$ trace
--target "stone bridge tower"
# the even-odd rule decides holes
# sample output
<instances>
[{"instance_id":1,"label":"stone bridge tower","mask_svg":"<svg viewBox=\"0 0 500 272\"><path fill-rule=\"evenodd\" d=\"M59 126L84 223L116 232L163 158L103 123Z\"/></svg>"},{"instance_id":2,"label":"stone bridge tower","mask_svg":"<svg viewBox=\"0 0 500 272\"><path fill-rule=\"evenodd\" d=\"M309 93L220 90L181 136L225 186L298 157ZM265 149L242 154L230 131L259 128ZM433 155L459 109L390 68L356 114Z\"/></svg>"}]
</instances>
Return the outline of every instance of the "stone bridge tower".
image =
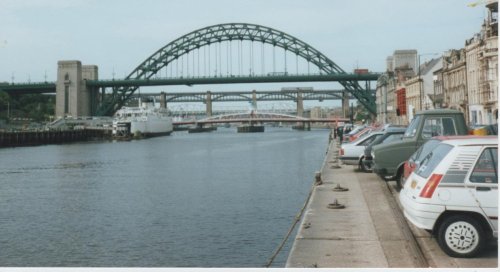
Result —
<instances>
[{"instance_id":1,"label":"stone bridge tower","mask_svg":"<svg viewBox=\"0 0 500 272\"><path fill-rule=\"evenodd\" d=\"M56 86L56 117L61 117L70 116L74 117L83 116L91 116L93 112L93 102L97 97L98 91L86 87L86 80L98 80L98 67L95 65L82 65L80 61L76 60L66 60L58 62L58 68Z\"/></svg>"}]
</instances>

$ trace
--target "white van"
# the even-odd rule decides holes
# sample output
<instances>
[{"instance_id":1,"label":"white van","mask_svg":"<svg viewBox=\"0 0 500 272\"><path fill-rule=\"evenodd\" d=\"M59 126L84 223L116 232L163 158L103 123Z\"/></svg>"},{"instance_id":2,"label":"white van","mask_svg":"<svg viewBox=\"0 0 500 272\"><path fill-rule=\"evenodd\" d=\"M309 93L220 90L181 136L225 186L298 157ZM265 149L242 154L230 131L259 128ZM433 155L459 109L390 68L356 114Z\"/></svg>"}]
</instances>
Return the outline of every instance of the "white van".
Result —
<instances>
[{"instance_id":1,"label":"white van","mask_svg":"<svg viewBox=\"0 0 500 272\"><path fill-rule=\"evenodd\" d=\"M419 168L408 177L399 197L404 210L405 217L417 227L428 230L435 234L439 245L450 257L472 257L477 255L484 247L486 243L498 237L498 136L479 138L446 140L441 143L421 161Z\"/></svg>"}]
</instances>

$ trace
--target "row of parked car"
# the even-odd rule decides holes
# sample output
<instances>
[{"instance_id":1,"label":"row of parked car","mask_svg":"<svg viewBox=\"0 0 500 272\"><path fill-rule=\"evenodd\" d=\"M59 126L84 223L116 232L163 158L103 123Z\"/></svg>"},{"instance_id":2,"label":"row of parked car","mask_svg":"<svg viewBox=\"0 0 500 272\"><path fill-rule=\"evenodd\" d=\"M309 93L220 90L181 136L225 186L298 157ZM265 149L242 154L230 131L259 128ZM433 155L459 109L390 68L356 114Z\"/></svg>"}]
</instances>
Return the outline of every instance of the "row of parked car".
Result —
<instances>
[{"instance_id":1,"label":"row of parked car","mask_svg":"<svg viewBox=\"0 0 500 272\"><path fill-rule=\"evenodd\" d=\"M417 113L408 127L387 126L358 126L345 136L340 149L340 160L345 164L355 165L363 171L375 173L386 181L395 180L401 190L399 196L405 217L413 224L432 233L444 252L453 257L473 257L480 253L488 243L496 241L498 237L498 136L472 136L461 112L452 110L431 110Z\"/></svg>"}]
</instances>

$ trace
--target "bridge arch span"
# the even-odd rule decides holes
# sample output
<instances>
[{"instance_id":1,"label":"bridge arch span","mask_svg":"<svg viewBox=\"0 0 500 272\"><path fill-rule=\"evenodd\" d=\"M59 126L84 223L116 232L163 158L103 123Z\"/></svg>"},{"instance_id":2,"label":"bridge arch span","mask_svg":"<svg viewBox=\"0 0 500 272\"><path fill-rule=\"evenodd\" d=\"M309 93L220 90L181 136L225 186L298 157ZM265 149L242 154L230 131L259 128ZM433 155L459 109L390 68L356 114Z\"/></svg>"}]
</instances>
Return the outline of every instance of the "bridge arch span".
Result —
<instances>
[{"instance_id":1,"label":"bridge arch span","mask_svg":"<svg viewBox=\"0 0 500 272\"><path fill-rule=\"evenodd\" d=\"M306 121L309 119L292 115L275 113L255 113L249 112L247 113L226 114L214 116L199 120L198 122L221 121L228 120L226 121L234 120L249 119L253 119L256 121L263 119L267 120L272 119L292 119L298 121Z\"/></svg>"},{"instance_id":2,"label":"bridge arch span","mask_svg":"<svg viewBox=\"0 0 500 272\"><path fill-rule=\"evenodd\" d=\"M248 96L241 94L222 94L220 95L216 95L212 96L212 101L222 101L226 98L235 97L239 98L240 97L244 100L251 102L252 100L252 98Z\"/></svg>"},{"instance_id":3,"label":"bridge arch span","mask_svg":"<svg viewBox=\"0 0 500 272\"><path fill-rule=\"evenodd\" d=\"M277 95L275 94L267 94L262 96L258 98L257 97L257 101L264 101L267 99L265 98L271 97ZM289 99L291 100L295 100L296 98L295 96L288 94L280 94L283 96L291 98Z\"/></svg>"},{"instance_id":4,"label":"bridge arch span","mask_svg":"<svg viewBox=\"0 0 500 272\"><path fill-rule=\"evenodd\" d=\"M171 42L158 50L150 56L133 70L126 78L142 79L149 78L154 75L161 69L182 55L186 54L195 49L215 43L225 42L223 41L245 40L255 42L257 41L280 47L296 54L309 61L316 66L322 71L328 74L346 73L340 67L323 54L303 41L288 34L269 27L254 24L242 23L230 23L210 26L193 31Z\"/></svg>"},{"instance_id":5,"label":"bridge arch span","mask_svg":"<svg viewBox=\"0 0 500 272\"><path fill-rule=\"evenodd\" d=\"M322 97L320 96L329 96L333 97L337 99L342 99L342 95L337 93L323 94L325 93L320 94L316 94L312 93L314 94L309 94L304 96L303 98L306 99L313 98L317 98L318 96Z\"/></svg>"},{"instance_id":6,"label":"bridge arch span","mask_svg":"<svg viewBox=\"0 0 500 272\"><path fill-rule=\"evenodd\" d=\"M193 102L197 102L197 101L201 102L205 101L205 98L201 95L193 95ZM186 96L174 96L172 97L167 99L166 101L167 103L171 102L175 102L176 100L184 98Z\"/></svg>"},{"instance_id":7,"label":"bridge arch span","mask_svg":"<svg viewBox=\"0 0 500 272\"><path fill-rule=\"evenodd\" d=\"M346 72L322 53L301 40L284 32L268 27L254 24L242 23L228 23L210 26L193 31L169 43L155 52L135 68L125 79L149 79L155 75L162 69L183 55L187 54L192 51L211 44L227 41L245 40L255 42L260 42L283 48L287 51L292 52L306 60L318 68L321 73L330 74L343 74ZM138 87L130 86L126 87L115 88L112 94L106 97L97 113L100 115L108 115L113 113L125 103L131 97ZM338 82L345 87L346 91L352 94L366 107L370 107L373 103L370 96L365 95L363 90L359 85L357 81L351 81L347 80Z\"/></svg>"}]
</instances>

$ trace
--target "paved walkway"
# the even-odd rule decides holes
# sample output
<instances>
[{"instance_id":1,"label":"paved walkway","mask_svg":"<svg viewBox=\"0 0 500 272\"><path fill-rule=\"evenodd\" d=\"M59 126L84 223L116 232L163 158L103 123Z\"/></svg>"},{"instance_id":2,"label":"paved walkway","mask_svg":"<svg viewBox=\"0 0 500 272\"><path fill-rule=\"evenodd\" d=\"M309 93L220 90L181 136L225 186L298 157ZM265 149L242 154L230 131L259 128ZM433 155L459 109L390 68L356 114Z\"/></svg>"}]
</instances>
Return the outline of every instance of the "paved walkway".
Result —
<instances>
[{"instance_id":1,"label":"paved walkway","mask_svg":"<svg viewBox=\"0 0 500 272\"><path fill-rule=\"evenodd\" d=\"M357 172L350 165L335 169L338 146L332 141L321 173L323 184L316 186L313 192L285 267L324 267L353 268L362 267L375 268L398 267L429 267L416 243L395 201L385 183L375 175ZM345 205L345 209L331 209L327 207L336 199L339 204ZM337 192L332 190L337 184L350 190L343 192Z\"/></svg>"}]
</instances>

